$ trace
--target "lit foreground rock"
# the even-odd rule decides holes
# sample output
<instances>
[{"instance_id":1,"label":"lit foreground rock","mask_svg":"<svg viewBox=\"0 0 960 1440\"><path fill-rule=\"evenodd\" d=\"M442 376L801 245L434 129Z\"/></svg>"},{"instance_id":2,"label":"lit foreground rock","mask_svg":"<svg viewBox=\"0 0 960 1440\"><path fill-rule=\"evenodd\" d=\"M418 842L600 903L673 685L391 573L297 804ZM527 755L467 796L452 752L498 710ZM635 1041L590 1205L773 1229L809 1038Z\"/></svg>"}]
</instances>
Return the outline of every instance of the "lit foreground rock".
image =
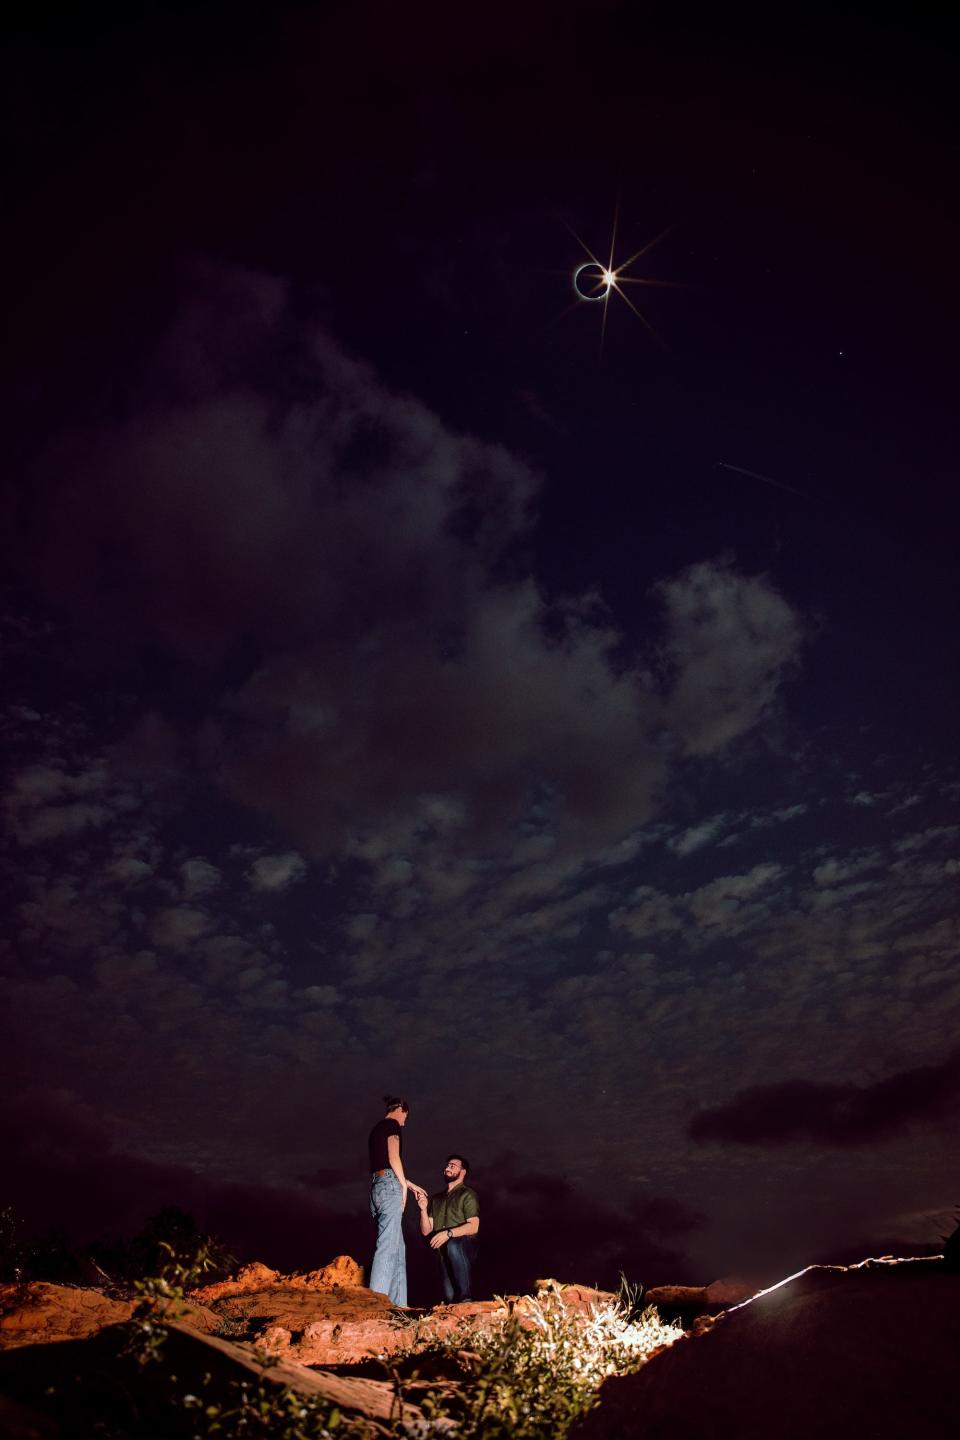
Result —
<instances>
[{"instance_id":1,"label":"lit foreground rock","mask_svg":"<svg viewBox=\"0 0 960 1440\"><path fill-rule=\"evenodd\" d=\"M350 1366L376 1359L387 1360L450 1338L466 1323L498 1324L510 1313L522 1320L530 1299L524 1296L438 1307L428 1312L398 1309L386 1297L362 1286L362 1269L352 1258L342 1255L320 1270L284 1275L258 1262L245 1267L232 1279L196 1289L178 1314L180 1328L247 1343L271 1357L307 1366ZM38 1282L0 1285L0 1350L92 1338L107 1328L129 1321L135 1302L110 1298L97 1291ZM585 1286L567 1285L561 1290L565 1304L582 1310L609 1295Z\"/></svg>"},{"instance_id":2,"label":"lit foreground rock","mask_svg":"<svg viewBox=\"0 0 960 1440\"><path fill-rule=\"evenodd\" d=\"M247 1267L233 1280L192 1292L190 1299L203 1310L211 1309L224 1329L252 1341L267 1354L308 1366L356 1365L374 1358L387 1359L449 1339L465 1324L499 1324L510 1313L522 1320L530 1298L519 1296L504 1300L476 1301L437 1307L427 1313L397 1308L384 1296L359 1285L360 1267L347 1257L340 1257L329 1266L306 1275L281 1276L261 1265ZM584 1309L607 1295L588 1287L571 1285L563 1287L563 1299L570 1307Z\"/></svg>"},{"instance_id":3,"label":"lit foreground rock","mask_svg":"<svg viewBox=\"0 0 960 1440\"><path fill-rule=\"evenodd\" d=\"M285 1276L260 1264L248 1266L230 1280L195 1290L175 1318L163 1316L168 1329L161 1364L138 1368L124 1353L133 1301L111 1299L97 1291L40 1283L0 1286L0 1434L23 1440L86 1440L94 1421L126 1433L132 1396L139 1426L164 1411L170 1401L162 1377L174 1372L179 1390L223 1397L238 1380L254 1380L321 1399L347 1413L390 1428L402 1423L413 1434L424 1419L419 1407L399 1398L390 1382L334 1372L322 1367L351 1367L379 1360L391 1365L442 1340L457 1340L463 1326L498 1325L513 1314L523 1323L532 1303L530 1296L439 1307L429 1312L399 1310L384 1296L360 1286L361 1268L348 1257L339 1257L321 1270ZM563 1304L582 1311L608 1296L587 1286L562 1286Z\"/></svg>"},{"instance_id":4,"label":"lit foreground rock","mask_svg":"<svg viewBox=\"0 0 960 1440\"><path fill-rule=\"evenodd\" d=\"M571 1440L721 1440L915 1440L955 1440L960 1433L960 1274L950 1273L935 1259L868 1262L848 1267L814 1267L730 1310L655 1356L637 1374L609 1379L601 1388L599 1405L571 1431Z\"/></svg>"}]
</instances>

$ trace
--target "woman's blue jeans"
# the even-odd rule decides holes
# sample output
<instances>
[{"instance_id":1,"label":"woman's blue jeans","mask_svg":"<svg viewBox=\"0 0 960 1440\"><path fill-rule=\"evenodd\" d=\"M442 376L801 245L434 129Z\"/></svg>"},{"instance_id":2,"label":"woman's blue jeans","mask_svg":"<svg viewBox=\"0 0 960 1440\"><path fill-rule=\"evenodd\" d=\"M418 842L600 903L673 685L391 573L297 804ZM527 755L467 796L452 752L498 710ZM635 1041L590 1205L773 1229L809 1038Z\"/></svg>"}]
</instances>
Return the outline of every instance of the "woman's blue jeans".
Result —
<instances>
[{"instance_id":1,"label":"woman's blue jeans","mask_svg":"<svg viewBox=\"0 0 960 1440\"><path fill-rule=\"evenodd\" d=\"M370 1198L371 1213L377 1224L377 1241L370 1274L369 1288L387 1296L394 1305L405 1307L407 1303L407 1286L404 1241L402 1227L402 1186L393 1171L389 1170L372 1178Z\"/></svg>"}]
</instances>

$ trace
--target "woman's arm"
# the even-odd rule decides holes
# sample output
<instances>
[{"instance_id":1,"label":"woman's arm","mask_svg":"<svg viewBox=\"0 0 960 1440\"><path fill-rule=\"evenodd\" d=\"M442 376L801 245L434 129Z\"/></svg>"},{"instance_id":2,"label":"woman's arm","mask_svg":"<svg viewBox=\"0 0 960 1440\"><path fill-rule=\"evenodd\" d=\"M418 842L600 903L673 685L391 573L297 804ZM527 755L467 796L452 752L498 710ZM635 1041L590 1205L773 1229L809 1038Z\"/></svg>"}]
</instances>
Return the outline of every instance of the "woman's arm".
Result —
<instances>
[{"instance_id":1,"label":"woman's arm","mask_svg":"<svg viewBox=\"0 0 960 1440\"><path fill-rule=\"evenodd\" d=\"M400 1154L400 1136L392 1134L387 1136L387 1152L389 1165L400 1182L403 1189L403 1197L405 1202L408 1183L404 1173L402 1161Z\"/></svg>"}]
</instances>

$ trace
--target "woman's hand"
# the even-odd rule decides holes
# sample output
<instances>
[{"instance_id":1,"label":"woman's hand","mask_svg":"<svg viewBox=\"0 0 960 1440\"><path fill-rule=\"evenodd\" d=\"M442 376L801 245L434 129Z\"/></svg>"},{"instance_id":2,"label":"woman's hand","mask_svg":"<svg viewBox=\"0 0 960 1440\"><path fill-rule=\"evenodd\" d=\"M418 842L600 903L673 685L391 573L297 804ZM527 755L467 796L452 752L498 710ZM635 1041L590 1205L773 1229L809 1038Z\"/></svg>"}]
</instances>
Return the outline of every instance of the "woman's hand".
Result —
<instances>
[{"instance_id":1,"label":"woman's hand","mask_svg":"<svg viewBox=\"0 0 960 1440\"><path fill-rule=\"evenodd\" d=\"M427 1206L429 1199L427 1192L420 1186L410 1182L410 1188L414 1195L420 1208L423 1209Z\"/></svg>"}]
</instances>

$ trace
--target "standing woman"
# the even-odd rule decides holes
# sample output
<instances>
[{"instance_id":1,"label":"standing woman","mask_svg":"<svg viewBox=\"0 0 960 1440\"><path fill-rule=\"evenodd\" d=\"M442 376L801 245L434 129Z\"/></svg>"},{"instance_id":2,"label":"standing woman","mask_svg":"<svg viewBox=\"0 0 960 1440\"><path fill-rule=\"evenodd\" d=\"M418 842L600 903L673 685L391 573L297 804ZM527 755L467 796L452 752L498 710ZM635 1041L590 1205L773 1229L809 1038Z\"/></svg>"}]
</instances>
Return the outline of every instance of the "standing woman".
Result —
<instances>
[{"instance_id":1,"label":"standing woman","mask_svg":"<svg viewBox=\"0 0 960 1440\"><path fill-rule=\"evenodd\" d=\"M377 1225L377 1237L369 1283L370 1289L386 1295L394 1305L405 1307L407 1303L405 1248L402 1230L402 1219L409 1190L413 1190L418 1199L426 1192L406 1178L402 1162L402 1130L408 1118L409 1106L404 1098L388 1095L384 1099L387 1114L371 1130L368 1141L371 1176L370 1208Z\"/></svg>"}]
</instances>

